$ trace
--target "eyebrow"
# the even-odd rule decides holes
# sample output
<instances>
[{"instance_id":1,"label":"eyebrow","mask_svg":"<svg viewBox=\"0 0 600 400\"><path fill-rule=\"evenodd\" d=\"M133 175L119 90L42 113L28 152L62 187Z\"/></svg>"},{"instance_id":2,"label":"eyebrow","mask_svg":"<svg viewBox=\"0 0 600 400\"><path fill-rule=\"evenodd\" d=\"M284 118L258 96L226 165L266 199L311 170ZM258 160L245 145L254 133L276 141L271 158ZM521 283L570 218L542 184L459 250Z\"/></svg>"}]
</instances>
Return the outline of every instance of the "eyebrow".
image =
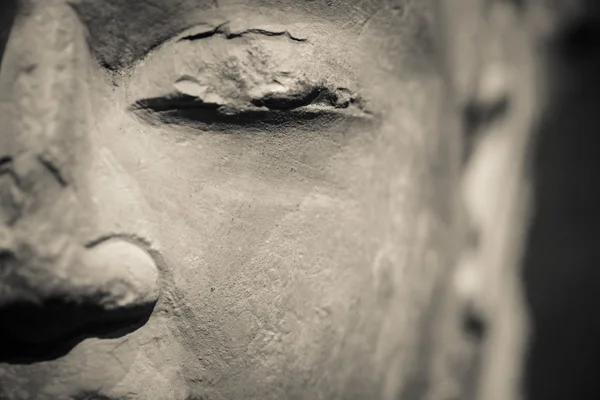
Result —
<instances>
[{"instance_id":1,"label":"eyebrow","mask_svg":"<svg viewBox=\"0 0 600 400\"><path fill-rule=\"evenodd\" d=\"M92 53L102 66L110 70L119 70L129 66L153 49L184 31L200 24L212 23L224 5L211 0L67 0L89 32L88 41ZM271 6L277 9L279 4L285 5L285 13L310 16L334 24L339 23L343 26L359 26L366 18L385 4L403 4L408 0L374 0L367 2L363 0L350 0L335 3L333 7L330 0L293 0L277 2L273 0ZM232 38L248 35L284 36L291 40L304 41L291 31L260 29L253 29L230 32ZM270 2L261 0L240 1L248 8ZM226 31L217 30L213 34L227 35ZM255 16L264 17L258 12Z\"/></svg>"},{"instance_id":2,"label":"eyebrow","mask_svg":"<svg viewBox=\"0 0 600 400\"><path fill-rule=\"evenodd\" d=\"M293 41L298 42L307 42L309 39L294 36L287 30L273 31L260 28L254 28L237 31L231 31L230 22L226 22L211 29L207 29L196 33L186 35L177 41L191 41L204 39L219 35L223 36L227 39L233 39L243 37L247 35L254 34L275 37L284 36Z\"/></svg>"}]
</instances>

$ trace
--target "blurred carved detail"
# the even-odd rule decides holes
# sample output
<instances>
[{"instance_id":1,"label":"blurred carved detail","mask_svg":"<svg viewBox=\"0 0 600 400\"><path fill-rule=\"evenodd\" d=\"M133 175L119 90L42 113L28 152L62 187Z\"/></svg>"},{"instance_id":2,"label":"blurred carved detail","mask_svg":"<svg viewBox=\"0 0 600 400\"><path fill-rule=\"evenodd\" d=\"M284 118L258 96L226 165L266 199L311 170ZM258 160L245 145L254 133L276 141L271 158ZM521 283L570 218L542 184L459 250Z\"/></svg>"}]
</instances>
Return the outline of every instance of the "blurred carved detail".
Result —
<instances>
[{"instance_id":1,"label":"blurred carved detail","mask_svg":"<svg viewBox=\"0 0 600 400\"><path fill-rule=\"evenodd\" d=\"M600 5L593 1L464 1L438 1L442 50L448 87L449 114L462 134L464 151L458 209L463 211L458 221L464 232L454 278L449 285L433 374L435 384L428 398L495 400L596 398L598 390L596 366L599 353L598 336L600 329L592 308L600 299L598 288L598 197L596 188L598 165L600 159L597 109L600 99L597 70L600 66Z\"/></svg>"},{"instance_id":2,"label":"blurred carved detail","mask_svg":"<svg viewBox=\"0 0 600 400\"><path fill-rule=\"evenodd\" d=\"M528 329L520 271L524 238L528 228L530 199L530 160L541 93L538 86L539 72L538 60L535 56L537 41L535 23L529 19L537 13L515 2L466 0L454 2L439 2L439 7L446 78L448 82L449 118L454 119L463 139L463 161L457 207L457 221L462 231L456 268L449 283L447 307L442 317L435 384L429 399L520 399L523 358Z\"/></svg>"}]
</instances>

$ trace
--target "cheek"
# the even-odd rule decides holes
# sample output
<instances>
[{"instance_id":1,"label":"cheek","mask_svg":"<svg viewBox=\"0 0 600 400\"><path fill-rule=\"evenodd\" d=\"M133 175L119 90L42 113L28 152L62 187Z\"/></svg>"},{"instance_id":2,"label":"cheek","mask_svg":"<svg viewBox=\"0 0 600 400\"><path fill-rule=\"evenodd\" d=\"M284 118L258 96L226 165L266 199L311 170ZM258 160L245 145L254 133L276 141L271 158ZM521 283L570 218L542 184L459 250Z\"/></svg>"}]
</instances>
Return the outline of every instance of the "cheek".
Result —
<instances>
[{"instance_id":1,"label":"cheek","mask_svg":"<svg viewBox=\"0 0 600 400\"><path fill-rule=\"evenodd\" d=\"M404 96L396 102L395 114L375 129L364 129L333 137L321 131L266 139L264 135L189 135L172 129L144 127L124 115L104 118L102 141L138 185L143 201L149 205L149 218L158 224L160 244L172 274L167 314L172 316L172 327L193 356L183 367L190 378L200 370L220 379L224 390L251 386L276 370L280 381L289 372L291 386L302 383L296 374L309 374L307 368L341 371L334 376L314 378L322 383L351 385L352 376L376 389L386 377L397 383L398 370L411 354L407 349L415 340L424 304L439 269L435 235L441 235L444 229L433 205L435 179L431 169L434 145L425 121L426 112L415 88L415 96ZM227 385L228 378L236 379L236 385ZM359 366L353 360L365 360Z\"/></svg>"}]
</instances>

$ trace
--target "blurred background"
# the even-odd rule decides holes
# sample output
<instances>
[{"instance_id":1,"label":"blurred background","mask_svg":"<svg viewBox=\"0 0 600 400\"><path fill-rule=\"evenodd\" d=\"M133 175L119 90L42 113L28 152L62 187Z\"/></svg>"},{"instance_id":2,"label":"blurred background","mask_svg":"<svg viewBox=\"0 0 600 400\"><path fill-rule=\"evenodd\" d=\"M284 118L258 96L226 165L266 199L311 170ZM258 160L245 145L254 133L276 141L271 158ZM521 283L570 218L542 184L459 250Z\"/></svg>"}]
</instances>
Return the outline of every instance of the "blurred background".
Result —
<instances>
[{"instance_id":1,"label":"blurred background","mask_svg":"<svg viewBox=\"0 0 600 400\"><path fill-rule=\"evenodd\" d=\"M600 230L598 206L600 195L596 187L600 153L600 113L600 3L593 0L437 0L437 10L440 63L447 83L447 106L442 129L448 129L450 119L462 139L461 185L457 205L463 231L454 279L451 283L437 351L438 372L431 398L456 399L520 399L535 400L600 398L598 372L600 326L594 312L600 299Z\"/></svg>"}]
</instances>

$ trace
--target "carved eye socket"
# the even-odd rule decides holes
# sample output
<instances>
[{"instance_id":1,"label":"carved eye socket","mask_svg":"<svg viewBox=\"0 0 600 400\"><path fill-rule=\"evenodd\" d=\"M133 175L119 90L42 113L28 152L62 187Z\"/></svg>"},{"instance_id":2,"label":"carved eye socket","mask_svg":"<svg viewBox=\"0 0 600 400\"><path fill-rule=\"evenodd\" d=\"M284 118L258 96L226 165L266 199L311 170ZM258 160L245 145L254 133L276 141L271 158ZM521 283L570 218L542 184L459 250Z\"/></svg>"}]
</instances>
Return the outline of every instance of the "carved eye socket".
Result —
<instances>
[{"instance_id":1,"label":"carved eye socket","mask_svg":"<svg viewBox=\"0 0 600 400\"><path fill-rule=\"evenodd\" d=\"M275 126L282 126L319 128L328 123L344 120L372 120L373 116L367 109L362 97L349 88L355 85L348 64L338 53L330 54L308 39L291 32L285 27L258 28L226 23L214 27L200 26L184 33L167 44L156 52L157 59L151 59L142 66L147 75L139 81L145 83L159 76L164 80L149 86L162 88L151 94L139 93L128 109L147 123L183 125L203 131L268 130Z\"/></svg>"}]
</instances>

